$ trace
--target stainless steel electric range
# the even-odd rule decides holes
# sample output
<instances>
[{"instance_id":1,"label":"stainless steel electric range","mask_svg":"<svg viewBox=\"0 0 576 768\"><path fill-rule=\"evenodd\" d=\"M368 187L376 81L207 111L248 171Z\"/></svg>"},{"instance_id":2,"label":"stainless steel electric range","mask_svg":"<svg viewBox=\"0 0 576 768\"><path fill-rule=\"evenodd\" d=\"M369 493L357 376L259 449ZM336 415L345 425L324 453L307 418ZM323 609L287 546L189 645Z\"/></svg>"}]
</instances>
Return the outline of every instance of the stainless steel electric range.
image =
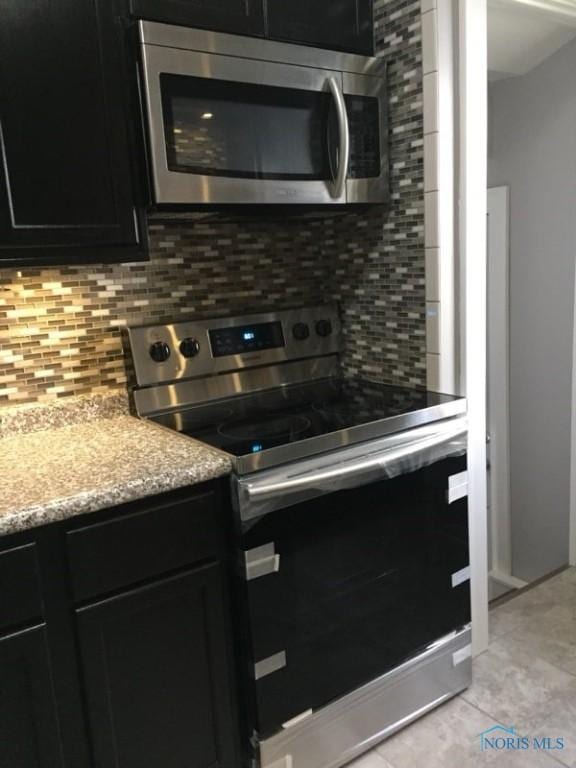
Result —
<instances>
[{"instance_id":1,"label":"stainless steel electric range","mask_svg":"<svg viewBox=\"0 0 576 768\"><path fill-rule=\"evenodd\" d=\"M138 414L223 451L231 458L239 638L246 765L280 768L332 768L343 764L425 712L468 686L471 678L466 452L467 436L465 399L345 377L341 367L341 327L337 307L330 305L238 317L131 328L129 338L136 381L134 400Z\"/></svg>"}]
</instances>

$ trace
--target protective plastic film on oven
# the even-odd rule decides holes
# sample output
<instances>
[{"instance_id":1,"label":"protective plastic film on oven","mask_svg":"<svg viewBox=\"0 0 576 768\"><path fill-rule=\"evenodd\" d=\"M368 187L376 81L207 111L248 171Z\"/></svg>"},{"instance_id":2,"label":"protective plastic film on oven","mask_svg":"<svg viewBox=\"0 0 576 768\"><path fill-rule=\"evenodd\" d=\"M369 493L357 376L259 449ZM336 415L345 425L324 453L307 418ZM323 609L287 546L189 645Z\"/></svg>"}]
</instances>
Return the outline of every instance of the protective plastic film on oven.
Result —
<instances>
[{"instance_id":1,"label":"protective plastic film on oven","mask_svg":"<svg viewBox=\"0 0 576 768\"><path fill-rule=\"evenodd\" d=\"M463 417L420 427L405 433L401 433L357 446L324 456L317 457L241 479L237 485L237 502L242 520L253 519L269 513L322 495L365 485L416 471L446 458L465 455L467 447L467 420Z\"/></svg>"}]
</instances>

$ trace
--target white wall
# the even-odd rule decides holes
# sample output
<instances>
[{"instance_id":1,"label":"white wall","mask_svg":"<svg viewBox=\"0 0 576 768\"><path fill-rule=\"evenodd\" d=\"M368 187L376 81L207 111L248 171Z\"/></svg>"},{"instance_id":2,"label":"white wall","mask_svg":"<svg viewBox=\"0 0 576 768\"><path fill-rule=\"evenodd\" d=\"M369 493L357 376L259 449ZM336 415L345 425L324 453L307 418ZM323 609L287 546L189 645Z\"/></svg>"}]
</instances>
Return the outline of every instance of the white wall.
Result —
<instances>
[{"instance_id":1,"label":"white wall","mask_svg":"<svg viewBox=\"0 0 576 768\"><path fill-rule=\"evenodd\" d=\"M512 571L516 577L530 581L568 563L569 519L572 340L574 304L574 267L576 248L576 52L576 41L567 45L529 74L491 84L489 96L489 186L510 185L510 414Z\"/></svg>"}]
</instances>

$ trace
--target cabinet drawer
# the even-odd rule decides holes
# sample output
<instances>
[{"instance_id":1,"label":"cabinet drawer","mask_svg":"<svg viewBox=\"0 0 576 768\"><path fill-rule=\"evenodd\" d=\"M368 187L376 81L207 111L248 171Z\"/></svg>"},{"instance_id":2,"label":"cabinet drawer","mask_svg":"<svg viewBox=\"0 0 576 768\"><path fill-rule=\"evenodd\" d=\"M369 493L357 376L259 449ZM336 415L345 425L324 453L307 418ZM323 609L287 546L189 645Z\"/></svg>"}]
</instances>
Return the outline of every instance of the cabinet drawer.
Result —
<instances>
[{"instance_id":1,"label":"cabinet drawer","mask_svg":"<svg viewBox=\"0 0 576 768\"><path fill-rule=\"evenodd\" d=\"M143 511L70 531L67 535L67 546L74 599L79 601L110 592L194 563L217 556L219 543L216 493L207 491L180 502L162 506L150 507Z\"/></svg>"},{"instance_id":2,"label":"cabinet drawer","mask_svg":"<svg viewBox=\"0 0 576 768\"><path fill-rule=\"evenodd\" d=\"M34 544L29 544L23 546L0 552L0 631L6 628L37 619L43 616L43 606L40 587L36 548Z\"/></svg>"}]
</instances>

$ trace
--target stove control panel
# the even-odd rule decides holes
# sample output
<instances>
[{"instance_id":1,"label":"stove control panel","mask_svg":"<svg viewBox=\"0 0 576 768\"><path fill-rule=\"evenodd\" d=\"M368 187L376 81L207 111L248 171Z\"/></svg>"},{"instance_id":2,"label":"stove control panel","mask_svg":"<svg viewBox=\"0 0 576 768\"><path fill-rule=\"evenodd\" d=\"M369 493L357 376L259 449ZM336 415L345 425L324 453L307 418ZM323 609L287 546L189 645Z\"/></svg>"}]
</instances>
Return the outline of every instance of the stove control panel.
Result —
<instances>
[{"instance_id":1,"label":"stove control panel","mask_svg":"<svg viewBox=\"0 0 576 768\"><path fill-rule=\"evenodd\" d=\"M150 357L154 362L158 363L162 363L166 362L169 358L171 354L171 350L169 345L165 342L161 341L156 341L151 344L149 349L149 353Z\"/></svg>"},{"instance_id":2,"label":"stove control panel","mask_svg":"<svg viewBox=\"0 0 576 768\"><path fill-rule=\"evenodd\" d=\"M304 322L298 322L293 325L292 330L293 338L299 341L304 341L309 338L310 334L310 330L308 324Z\"/></svg>"},{"instance_id":3,"label":"stove control panel","mask_svg":"<svg viewBox=\"0 0 576 768\"><path fill-rule=\"evenodd\" d=\"M136 327L128 329L129 342L138 386L143 387L257 367L304 359L336 354L340 351L340 322L336 305L321 305L316 307L199 321L180 322L172 324Z\"/></svg>"},{"instance_id":4,"label":"stove control panel","mask_svg":"<svg viewBox=\"0 0 576 768\"><path fill-rule=\"evenodd\" d=\"M181 341L179 346L179 350L183 357L188 358L194 358L199 354L200 350L200 344L198 340L191 337L187 337Z\"/></svg>"},{"instance_id":5,"label":"stove control panel","mask_svg":"<svg viewBox=\"0 0 576 768\"><path fill-rule=\"evenodd\" d=\"M213 357L219 357L241 354L263 350L281 348L285 346L282 324L279 320L265 323L256 323L240 326L232 326L224 328L209 330L209 335Z\"/></svg>"},{"instance_id":6,"label":"stove control panel","mask_svg":"<svg viewBox=\"0 0 576 768\"><path fill-rule=\"evenodd\" d=\"M332 325L330 319L320 319L316 324L316 331L317 335L324 338L330 336L332 332Z\"/></svg>"}]
</instances>

